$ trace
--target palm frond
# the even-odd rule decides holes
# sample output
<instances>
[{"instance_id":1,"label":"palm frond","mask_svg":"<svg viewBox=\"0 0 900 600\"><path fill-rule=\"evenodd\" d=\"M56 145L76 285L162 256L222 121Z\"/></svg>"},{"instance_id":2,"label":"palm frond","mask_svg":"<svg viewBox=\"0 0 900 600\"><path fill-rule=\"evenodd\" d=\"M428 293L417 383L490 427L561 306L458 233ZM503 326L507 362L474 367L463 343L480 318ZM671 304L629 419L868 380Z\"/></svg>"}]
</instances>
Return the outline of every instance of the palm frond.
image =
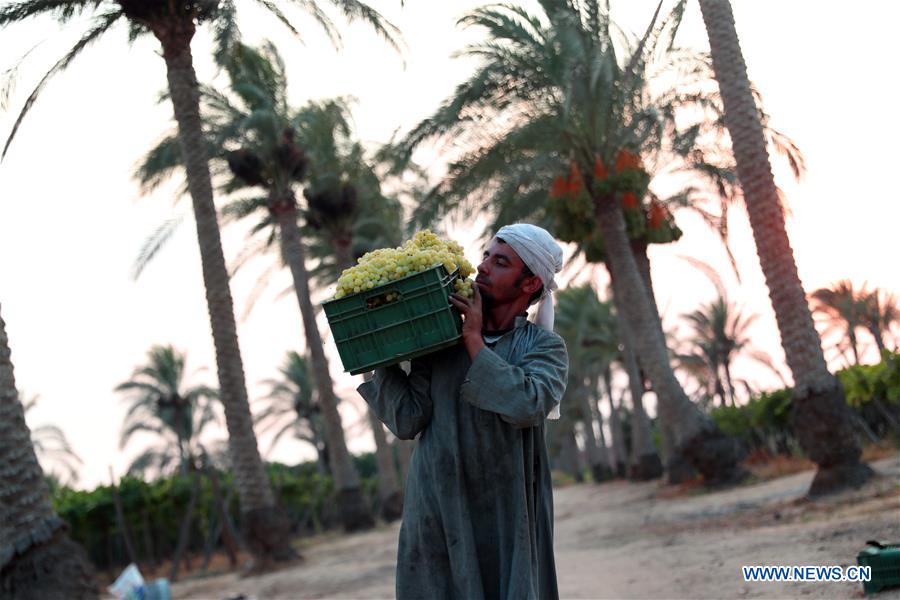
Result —
<instances>
[{"instance_id":1,"label":"palm frond","mask_svg":"<svg viewBox=\"0 0 900 600\"><path fill-rule=\"evenodd\" d=\"M114 10L95 17L94 24L79 40L42 78L27 98L17 118L0 154L0 160L4 159L15 136L21 124L45 86L54 76L68 67L72 62L85 48L98 39L116 23L125 14L120 10ZM58 18L67 20L77 13L80 7L88 5L87 1L65 3L57 0L40 0L32 2L22 2L0 9L0 27L15 20L20 20L38 12L40 6L50 7L39 11L44 13L54 9ZM72 4L68 7L61 6L64 4ZM98 2L89 2L94 5Z\"/></svg>"},{"instance_id":2,"label":"palm frond","mask_svg":"<svg viewBox=\"0 0 900 600\"><path fill-rule=\"evenodd\" d=\"M184 221L186 214L182 212L166 220L161 224L145 239L133 264L131 273L132 279L136 281L150 262L156 257L158 253L178 230Z\"/></svg>"},{"instance_id":3,"label":"palm frond","mask_svg":"<svg viewBox=\"0 0 900 600\"><path fill-rule=\"evenodd\" d=\"M398 28L377 11L365 3L358 0L329 0L350 23L359 21L368 25L390 46L398 52L402 52L402 34ZM306 3L307 0L292 0L293 2Z\"/></svg>"}]
</instances>

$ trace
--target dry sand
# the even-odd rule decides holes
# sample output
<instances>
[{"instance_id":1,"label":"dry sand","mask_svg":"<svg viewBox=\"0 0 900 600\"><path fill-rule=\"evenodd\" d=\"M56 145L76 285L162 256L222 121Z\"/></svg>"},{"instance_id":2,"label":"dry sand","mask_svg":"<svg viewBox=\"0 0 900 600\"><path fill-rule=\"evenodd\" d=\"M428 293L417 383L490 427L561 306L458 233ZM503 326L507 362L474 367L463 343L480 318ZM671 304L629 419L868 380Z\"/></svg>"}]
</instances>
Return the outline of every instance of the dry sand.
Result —
<instances>
[{"instance_id":1,"label":"dry sand","mask_svg":"<svg viewBox=\"0 0 900 600\"><path fill-rule=\"evenodd\" d=\"M718 492L687 491L679 496L657 482L571 485L555 491L555 545L560 595L564 598L864 598L861 583L744 583L741 573L741 565L855 565L857 554L869 539L900 543L900 455L872 463L881 476L861 490L844 493L824 501L811 502L802 497L812 478L812 471ZM225 599L244 594L248 600L275 598L394 598L394 565L399 523L361 534L324 536L300 542L305 561L277 572L242 579L233 574L187 580L173 586L173 598ZM900 587L876 595L877 600L900 600Z\"/></svg>"}]
</instances>

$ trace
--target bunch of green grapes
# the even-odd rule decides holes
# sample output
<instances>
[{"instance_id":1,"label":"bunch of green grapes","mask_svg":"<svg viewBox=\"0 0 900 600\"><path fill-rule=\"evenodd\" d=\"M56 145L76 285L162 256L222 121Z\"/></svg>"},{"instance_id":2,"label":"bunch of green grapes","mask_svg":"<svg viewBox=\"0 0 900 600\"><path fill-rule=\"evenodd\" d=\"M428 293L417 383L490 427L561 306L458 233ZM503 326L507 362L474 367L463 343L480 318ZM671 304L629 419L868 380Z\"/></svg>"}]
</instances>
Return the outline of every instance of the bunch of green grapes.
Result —
<instances>
[{"instance_id":1,"label":"bunch of green grapes","mask_svg":"<svg viewBox=\"0 0 900 600\"><path fill-rule=\"evenodd\" d=\"M457 292L472 297L472 281L466 279L476 271L465 257L462 246L454 241L445 241L429 230L417 232L413 238L397 248L383 248L364 254L356 266L344 270L338 280L335 299L372 289L415 273L421 272L442 264L450 274L459 268L459 278L455 283Z\"/></svg>"},{"instance_id":2,"label":"bunch of green grapes","mask_svg":"<svg viewBox=\"0 0 900 600\"><path fill-rule=\"evenodd\" d=\"M465 278L467 279L457 279L454 283L456 292L461 295L467 298L472 298L474 294L473 289L473 285L474 281L471 279Z\"/></svg>"}]
</instances>

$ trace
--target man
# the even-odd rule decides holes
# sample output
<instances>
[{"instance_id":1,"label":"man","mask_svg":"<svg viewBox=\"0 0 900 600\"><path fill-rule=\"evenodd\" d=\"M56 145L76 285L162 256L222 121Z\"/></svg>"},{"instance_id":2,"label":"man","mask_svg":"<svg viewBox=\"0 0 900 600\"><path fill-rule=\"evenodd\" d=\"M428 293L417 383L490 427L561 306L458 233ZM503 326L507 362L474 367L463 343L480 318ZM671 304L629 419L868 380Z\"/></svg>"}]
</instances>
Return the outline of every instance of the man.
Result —
<instances>
[{"instance_id":1,"label":"man","mask_svg":"<svg viewBox=\"0 0 900 600\"><path fill-rule=\"evenodd\" d=\"M399 599L558 598L552 541L553 509L549 462L544 437L544 420L557 412L567 381L568 359L564 342L553 330L552 291L557 288L553 277L562 267L562 251L547 231L532 225L518 224L501 228L490 243L478 268L472 301L454 294L450 300L463 316L462 344L413 360L408 375L398 366L375 370L374 379L357 388L379 418L400 439L420 437L409 468L399 542L396 590ZM540 299L537 325L527 321L527 306Z\"/></svg>"}]
</instances>

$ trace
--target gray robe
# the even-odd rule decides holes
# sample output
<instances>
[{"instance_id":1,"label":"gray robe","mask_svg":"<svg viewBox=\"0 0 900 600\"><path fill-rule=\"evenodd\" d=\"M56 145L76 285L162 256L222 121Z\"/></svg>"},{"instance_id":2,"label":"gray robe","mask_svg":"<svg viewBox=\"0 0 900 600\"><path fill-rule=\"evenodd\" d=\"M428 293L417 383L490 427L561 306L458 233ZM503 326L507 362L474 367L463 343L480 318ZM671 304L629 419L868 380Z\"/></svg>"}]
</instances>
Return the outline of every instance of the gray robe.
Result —
<instances>
[{"instance_id":1,"label":"gray robe","mask_svg":"<svg viewBox=\"0 0 900 600\"><path fill-rule=\"evenodd\" d=\"M568 367L566 347L561 337L519 317L513 330L503 335L493 349L485 348L471 361L463 343L412 361L409 376L398 365L376 370L373 381L360 385L358 391L390 430L401 439L420 437L409 468L399 542L396 583L398 599L558 598L553 549L553 504L549 462L544 437L544 420L565 391Z\"/></svg>"}]
</instances>

